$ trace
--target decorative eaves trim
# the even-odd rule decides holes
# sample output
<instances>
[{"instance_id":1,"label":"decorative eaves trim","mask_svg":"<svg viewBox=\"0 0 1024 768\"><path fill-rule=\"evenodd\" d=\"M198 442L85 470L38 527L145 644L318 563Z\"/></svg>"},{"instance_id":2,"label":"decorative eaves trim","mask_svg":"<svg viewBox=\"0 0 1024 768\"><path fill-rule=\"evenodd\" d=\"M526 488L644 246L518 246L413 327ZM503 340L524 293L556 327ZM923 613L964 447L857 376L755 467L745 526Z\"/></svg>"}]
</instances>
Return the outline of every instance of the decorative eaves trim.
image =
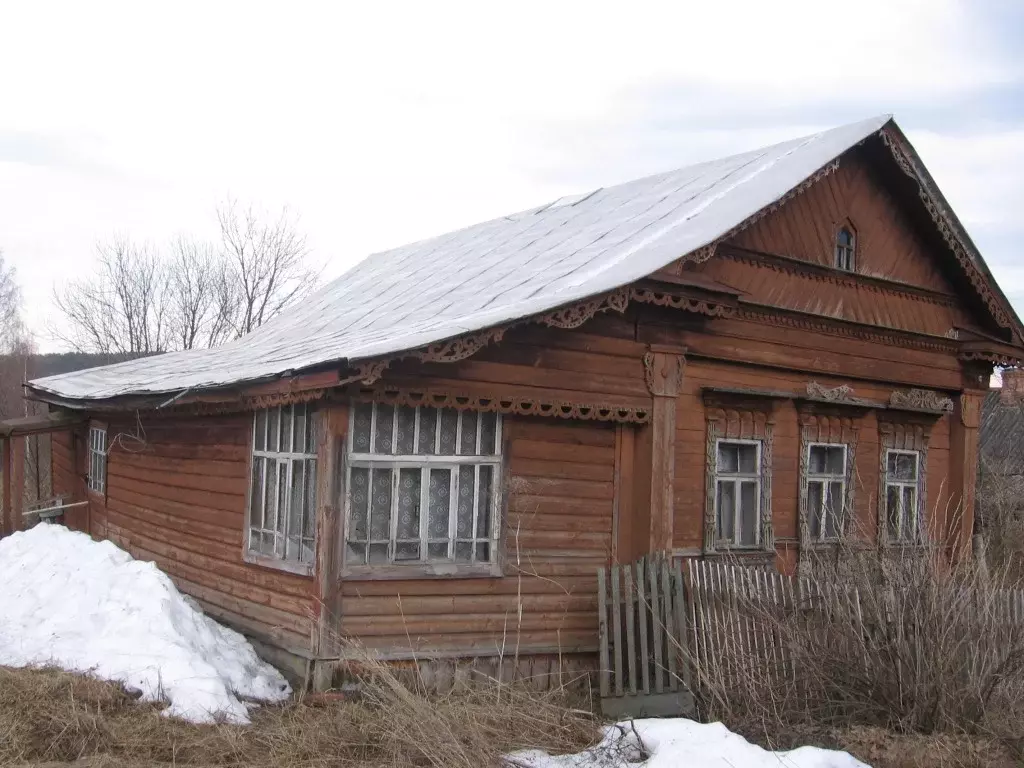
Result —
<instances>
[{"instance_id":1,"label":"decorative eaves trim","mask_svg":"<svg viewBox=\"0 0 1024 768\"><path fill-rule=\"evenodd\" d=\"M925 175L918 169L914 160L901 138L891 128L884 128L879 132L883 142L890 151L899 168L916 183L919 195L926 209L972 285L988 308L997 324L1006 329L1019 331L1010 313L999 296L993 291L989 280L977 266L971 255L970 248L959 233L949 214L925 181Z\"/></svg>"}]
</instances>

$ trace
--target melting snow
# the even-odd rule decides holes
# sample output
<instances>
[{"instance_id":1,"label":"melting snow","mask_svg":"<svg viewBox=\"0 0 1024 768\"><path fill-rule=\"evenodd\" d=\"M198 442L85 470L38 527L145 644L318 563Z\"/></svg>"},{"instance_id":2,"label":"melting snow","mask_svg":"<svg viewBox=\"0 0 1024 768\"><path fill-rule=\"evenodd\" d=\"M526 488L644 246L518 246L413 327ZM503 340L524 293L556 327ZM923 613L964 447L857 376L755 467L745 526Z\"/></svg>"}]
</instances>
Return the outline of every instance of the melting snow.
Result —
<instances>
[{"instance_id":1,"label":"melting snow","mask_svg":"<svg viewBox=\"0 0 1024 768\"><path fill-rule=\"evenodd\" d=\"M553 757L538 751L521 752L510 756L510 764L522 768L629 768L633 766L648 768L674 768L679 765L688 768L870 768L848 754L811 747L804 747L786 752L770 752L748 742L719 723L703 724L684 719L647 719L607 727L601 743L592 749L578 754ZM645 761L637 741L637 735L650 758Z\"/></svg>"},{"instance_id":2,"label":"melting snow","mask_svg":"<svg viewBox=\"0 0 1024 768\"><path fill-rule=\"evenodd\" d=\"M164 714L196 722L211 722L218 719L241 724L248 723L247 708L240 698L274 702L287 698L291 689L278 671L260 660L244 637L203 615L153 563L137 561L109 541L97 542L85 535L58 525L43 524L0 540L0 665L17 667L51 665L123 683L127 688L140 691L144 699L169 701Z\"/></svg>"}]
</instances>

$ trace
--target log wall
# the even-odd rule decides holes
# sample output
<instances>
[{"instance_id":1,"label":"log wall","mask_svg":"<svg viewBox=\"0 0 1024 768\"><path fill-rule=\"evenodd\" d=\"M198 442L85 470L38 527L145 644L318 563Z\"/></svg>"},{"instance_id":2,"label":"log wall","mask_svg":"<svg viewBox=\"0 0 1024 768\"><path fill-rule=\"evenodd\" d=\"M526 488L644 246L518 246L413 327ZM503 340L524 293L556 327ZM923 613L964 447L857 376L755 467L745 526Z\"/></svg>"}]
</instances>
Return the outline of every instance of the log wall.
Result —
<instances>
[{"instance_id":1,"label":"log wall","mask_svg":"<svg viewBox=\"0 0 1024 768\"><path fill-rule=\"evenodd\" d=\"M505 575L500 578L441 578L400 581L344 581L341 609L343 635L357 637L363 644L400 656L411 650L512 656L518 653L568 653L596 649L596 568L608 563L612 544L612 531L616 429L611 425L538 418L506 418L509 476L503 546Z\"/></svg>"},{"instance_id":2,"label":"log wall","mask_svg":"<svg viewBox=\"0 0 1024 768\"><path fill-rule=\"evenodd\" d=\"M179 589L197 599L210 615L297 653L308 651L311 641L312 579L246 563L242 559L251 426L251 415L241 414L234 416L143 421L141 430L133 421L108 425L107 493L102 515L106 536L140 559L151 560L173 577Z\"/></svg>"}]
</instances>

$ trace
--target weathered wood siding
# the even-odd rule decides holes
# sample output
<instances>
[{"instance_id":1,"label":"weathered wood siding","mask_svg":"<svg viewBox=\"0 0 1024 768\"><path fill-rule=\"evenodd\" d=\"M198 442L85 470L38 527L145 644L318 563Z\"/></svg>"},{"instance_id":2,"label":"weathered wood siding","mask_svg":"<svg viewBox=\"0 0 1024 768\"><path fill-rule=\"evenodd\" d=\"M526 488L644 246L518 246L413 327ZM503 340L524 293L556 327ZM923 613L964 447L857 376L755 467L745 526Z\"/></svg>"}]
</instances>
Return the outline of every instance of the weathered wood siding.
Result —
<instances>
[{"instance_id":1,"label":"weathered wood siding","mask_svg":"<svg viewBox=\"0 0 1024 768\"><path fill-rule=\"evenodd\" d=\"M344 581L342 606L342 632L370 646L401 655L409 649L510 656L518 652L573 652L597 648L596 569L608 563L611 547L615 445L615 428L609 425L536 418L506 418L505 425L510 450L507 513L503 530L504 576L500 578L443 578L402 581Z\"/></svg>"},{"instance_id":2,"label":"weathered wood siding","mask_svg":"<svg viewBox=\"0 0 1024 768\"><path fill-rule=\"evenodd\" d=\"M53 433L50 438L51 442L50 458L51 464L52 492L56 496L60 496L70 500L81 500L83 491L79 469L77 465L76 432L70 429ZM80 507L65 512L64 521L67 526L76 530L88 531L88 508Z\"/></svg>"},{"instance_id":3,"label":"weathered wood siding","mask_svg":"<svg viewBox=\"0 0 1024 768\"><path fill-rule=\"evenodd\" d=\"M789 256L828 267L834 266L835 233L847 222L851 223L857 235L857 272L864 275L902 282L951 296L956 296L956 290L893 194L880 182L862 153L854 150L843 157L838 169L789 201L780 209L739 234L733 242L752 250Z\"/></svg>"},{"instance_id":4,"label":"weathered wood siding","mask_svg":"<svg viewBox=\"0 0 1024 768\"><path fill-rule=\"evenodd\" d=\"M180 590L196 598L210 615L292 650L309 649L311 640L312 579L242 562L244 523L252 417L242 414L235 416L143 421L141 431L134 422L108 425L107 495L104 511L105 535L140 559L151 560L173 577Z\"/></svg>"},{"instance_id":5,"label":"weathered wood siding","mask_svg":"<svg viewBox=\"0 0 1024 768\"><path fill-rule=\"evenodd\" d=\"M701 391L704 387L750 388L792 393L797 396L805 394L808 377L797 374L702 361L689 363L683 393L678 400L674 516L675 547L694 551L703 547L704 516L706 500L707 438L705 405ZM800 431L797 408L792 401L777 400L774 409L772 484L772 512L775 536L781 553L797 548L798 518ZM858 525L872 538L876 533L877 509L881 455L877 411L849 411L859 428L856 446L854 482L854 508ZM949 425L951 416L944 416L932 422L927 459L927 518L933 532L940 535L944 530L949 499ZM893 389L891 385L854 382L856 397L886 403ZM817 378L818 383L831 388L850 382L837 379ZM900 419L899 412L882 412Z\"/></svg>"}]
</instances>

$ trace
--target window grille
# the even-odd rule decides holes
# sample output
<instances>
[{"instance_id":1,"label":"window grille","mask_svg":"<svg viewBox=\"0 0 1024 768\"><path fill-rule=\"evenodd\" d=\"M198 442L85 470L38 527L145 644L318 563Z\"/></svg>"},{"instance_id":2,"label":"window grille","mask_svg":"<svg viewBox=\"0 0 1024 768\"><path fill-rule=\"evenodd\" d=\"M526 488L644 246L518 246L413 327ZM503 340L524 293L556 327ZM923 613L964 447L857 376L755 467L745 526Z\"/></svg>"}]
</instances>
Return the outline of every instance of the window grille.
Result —
<instances>
[{"instance_id":1,"label":"window grille","mask_svg":"<svg viewBox=\"0 0 1024 768\"><path fill-rule=\"evenodd\" d=\"M450 563L455 564L492 563L496 560L502 443L502 420L499 414L436 408L355 403L349 433L347 476L346 565Z\"/></svg>"},{"instance_id":2,"label":"window grille","mask_svg":"<svg viewBox=\"0 0 1024 768\"><path fill-rule=\"evenodd\" d=\"M249 505L249 530L248 551L253 554L278 560L311 565L315 555L316 442L313 408L305 404L292 404L259 411L254 414Z\"/></svg>"}]
</instances>

